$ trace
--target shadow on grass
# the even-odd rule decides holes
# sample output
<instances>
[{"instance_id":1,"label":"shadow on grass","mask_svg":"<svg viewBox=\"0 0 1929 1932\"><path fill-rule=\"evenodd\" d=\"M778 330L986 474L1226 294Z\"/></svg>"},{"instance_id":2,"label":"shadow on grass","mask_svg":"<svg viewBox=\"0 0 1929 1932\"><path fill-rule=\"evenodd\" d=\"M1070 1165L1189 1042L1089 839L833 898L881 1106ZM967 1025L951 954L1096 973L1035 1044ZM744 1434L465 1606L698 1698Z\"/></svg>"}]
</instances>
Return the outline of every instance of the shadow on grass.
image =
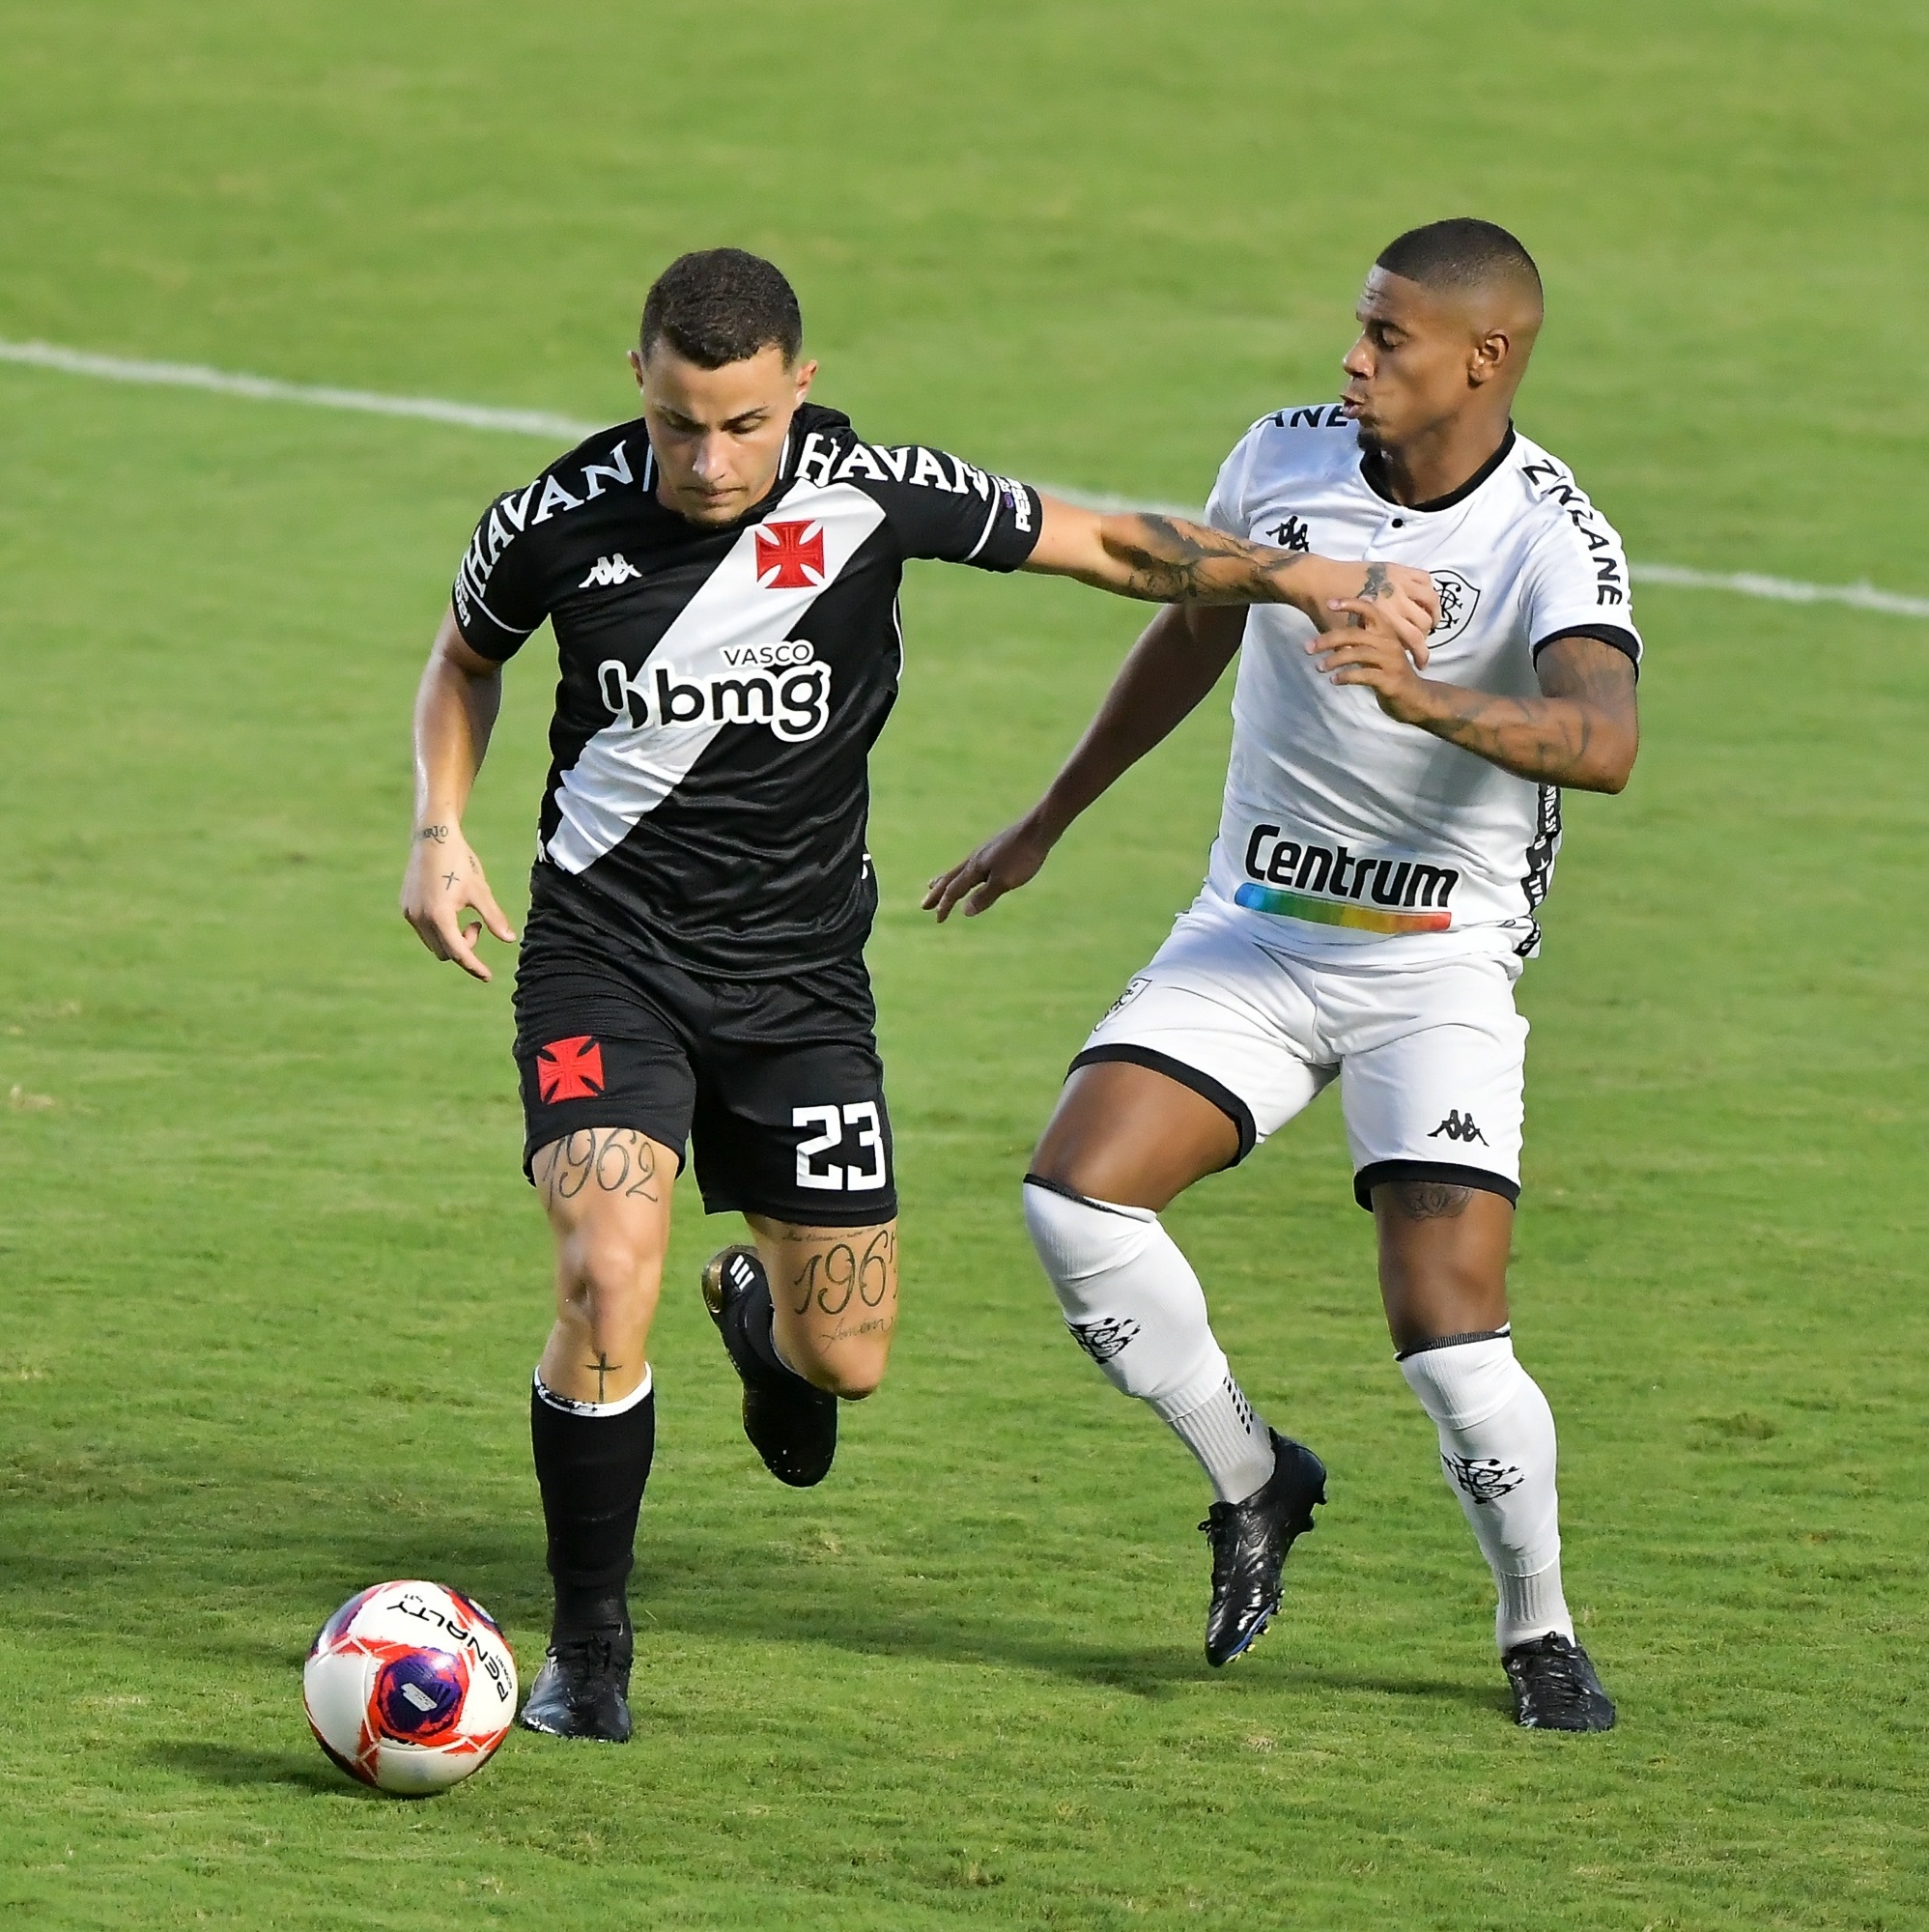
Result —
<instances>
[{"instance_id":1,"label":"shadow on grass","mask_svg":"<svg viewBox=\"0 0 1929 1932\"><path fill-rule=\"evenodd\" d=\"M668 1632L706 1644L722 1639L803 1641L851 1653L1024 1670L1152 1700L1210 1681L1235 1698L1291 1691L1372 1694L1491 1709L1508 1707L1502 1688L1388 1672L1327 1670L1293 1661L1291 1603L1265 1650L1229 1673L1209 1670L1193 1640L1149 1643L1086 1636L1066 1623L1092 1627L1096 1605L1087 1603L1068 1620L1032 1602L1012 1602L995 1567L968 1582L936 1592L879 1564L845 1570L786 1565L773 1570L743 1561L746 1552L705 1538L675 1535L645 1540L632 1596L640 1639ZM374 1578L423 1574L422 1536L361 1525L314 1541L308 1535L202 1566L198 1578L177 1567L170 1581L189 1598L243 1591L255 1598L301 1597L318 1623L345 1594ZM525 1537L471 1531L447 1537L429 1570L476 1597L514 1628L548 1626L548 1583ZM195 1776L233 1782L293 1782L329 1791L347 1788L321 1763L185 1743L168 1747ZM169 1644L176 1650L227 1656L228 1633L188 1624ZM0 1598L46 1601L28 1581L29 1560ZM1118 1635L1133 1636L1132 1607L1120 1604ZM58 1566L71 1589L78 1564L71 1552Z\"/></svg>"},{"instance_id":2,"label":"shadow on grass","mask_svg":"<svg viewBox=\"0 0 1929 1932\"><path fill-rule=\"evenodd\" d=\"M154 1762L204 1783L231 1787L279 1786L320 1795L381 1803L381 1795L337 1772L319 1755L244 1748L204 1740L178 1740L157 1744L145 1752Z\"/></svg>"}]
</instances>

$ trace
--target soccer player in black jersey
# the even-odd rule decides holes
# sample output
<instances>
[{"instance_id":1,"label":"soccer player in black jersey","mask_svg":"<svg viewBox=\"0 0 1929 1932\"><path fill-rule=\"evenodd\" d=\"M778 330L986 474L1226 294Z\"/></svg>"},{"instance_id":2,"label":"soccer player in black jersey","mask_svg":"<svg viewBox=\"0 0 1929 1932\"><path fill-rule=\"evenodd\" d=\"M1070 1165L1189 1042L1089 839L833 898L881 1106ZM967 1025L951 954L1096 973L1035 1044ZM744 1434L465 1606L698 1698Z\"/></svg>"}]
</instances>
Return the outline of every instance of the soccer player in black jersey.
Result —
<instances>
[{"instance_id":1,"label":"soccer player in black jersey","mask_svg":"<svg viewBox=\"0 0 1929 1932\"><path fill-rule=\"evenodd\" d=\"M680 257L649 291L633 361L641 416L598 433L487 510L462 561L415 706L416 817L402 910L432 952L487 980L480 931L515 941L460 822L499 702L502 667L547 618L561 667L515 1005L528 1173L556 1237L555 1321L534 1377L530 1423L556 1601L550 1651L521 1720L553 1734L626 1740L632 1640L625 1588L655 1436L647 1352L676 1174L691 1141L706 1210L744 1213L754 1243L726 1249L704 1271L704 1296L744 1386L744 1428L775 1476L799 1487L822 1480L835 1454L837 1400L868 1396L883 1376L897 1302L894 1173L864 948L877 899L865 836L867 753L894 702L901 648L896 591L908 557L1048 572L1149 601L1289 602L1330 625L1332 600L1372 595L1423 659L1433 592L1425 576L1276 552L1167 518L1081 512L933 448L866 442L839 412L810 404L798 302L780 271L758 258L726 248Z\"/></svg>"}]
</instances>

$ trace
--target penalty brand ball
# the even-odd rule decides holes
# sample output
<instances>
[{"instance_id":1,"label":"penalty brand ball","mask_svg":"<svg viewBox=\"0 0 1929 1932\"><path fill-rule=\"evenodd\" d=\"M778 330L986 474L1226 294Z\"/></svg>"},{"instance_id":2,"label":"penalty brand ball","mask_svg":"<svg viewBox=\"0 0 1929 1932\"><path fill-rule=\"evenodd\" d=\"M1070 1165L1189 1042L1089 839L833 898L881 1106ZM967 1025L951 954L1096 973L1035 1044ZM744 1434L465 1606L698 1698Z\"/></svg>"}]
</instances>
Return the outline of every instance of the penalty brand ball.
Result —
<instances>
[{"instance_id":1,"label":"penalty brand ball","mask_svg":"<svg viewBox=\"0 0 1929 1932\"><path fill-rule=\"evenodd\" d=\"M344 1604L320 1630L303 1667L303 1700L310 1726L326 1756L353 1777L393 1793L422 1795L444 1789L472 1774L496 1751L514 1719L518 1677L510 1648L487 1612L459 1593L427 1581L401 1580L367 1588Z\"/></svg>"}]
</instances>

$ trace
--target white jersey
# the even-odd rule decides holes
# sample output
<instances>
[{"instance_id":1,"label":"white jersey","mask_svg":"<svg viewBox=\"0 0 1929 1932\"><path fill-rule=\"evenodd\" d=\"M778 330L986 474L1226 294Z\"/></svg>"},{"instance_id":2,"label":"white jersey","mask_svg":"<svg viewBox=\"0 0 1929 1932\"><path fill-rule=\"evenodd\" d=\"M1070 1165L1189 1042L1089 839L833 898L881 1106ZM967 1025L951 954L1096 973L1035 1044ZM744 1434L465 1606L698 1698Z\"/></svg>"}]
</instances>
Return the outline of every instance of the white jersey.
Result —
<instances>
[{"instance_id":1,"label":"white jersey","mask_svg":"<svg viewBox=\"0 0 1929 1932\"><path fill-rule=\"evenodd\" d=\"M1560 838L1560 795L1382 712L1370 689L1334 684L1303 648L1316 627L1291 606L1256 606L1248 616L1234 701L1234 733L1221 822L1205 895L1239 906L1284 949L1308 957L1358 956L1359 946L1391 943L1403 960L1478 951L1531 956L1541 936L1533 915L1546 894ZM1640 663L1622 541L1554 457L1514 432L1484 469L1449 497L1416 509L1393 502L1367 479L1356 427L1330 405L1271 413L1255 425L1224 463L1206 514L1216 528L1278 548L1414 566L1432 574L1442 604L1426 676L1498 694L1539 695L1534 658L1551 639L1579 632L1603 638Z\"/></svg>"}]
</instances>

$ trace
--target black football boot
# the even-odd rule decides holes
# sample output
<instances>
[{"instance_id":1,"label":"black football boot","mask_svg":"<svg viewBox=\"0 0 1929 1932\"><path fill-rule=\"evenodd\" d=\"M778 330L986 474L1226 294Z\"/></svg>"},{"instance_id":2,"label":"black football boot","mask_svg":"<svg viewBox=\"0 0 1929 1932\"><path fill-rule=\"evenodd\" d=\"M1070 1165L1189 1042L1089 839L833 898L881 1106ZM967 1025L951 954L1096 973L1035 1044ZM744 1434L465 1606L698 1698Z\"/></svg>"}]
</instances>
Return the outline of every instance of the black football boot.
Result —
<instances>
[{"instance_id":1,"label":"black football boot","mask_svg":"<svg viewBox=\"0 0 1929 1932\"><path fill-rule=\"evenodd\" d=\"M1275 1454L1275 1473L1255 1494L1240 1502L1215 1502L1201 1527L1212 1548L1212 1595L1206 1622L1206 1652L1208 1662L1218 1668L1244 1653L1264 1631L1280 1606L1282 1567L1293 1539L1314 1529L1312 1508L1325 1502L1325 1467L1309 1447L1271 1431Z\"/></svg>"},{"instance_id":2,"label":"black football boot","mask_svg":"<svg viewBox=\"0 0 1929 1932\"><path fill-rule=\"evenodd\" d=\"M1513 1689L1516 1723L1522 1727L1571 1732L1603 1732L1613 1727L1617 1715L1585 1651L1555 1632L1507 1650L1502 1661Z\"/></svg>"},{"instance_id":3,"label":"black football boot","mask_svg":"<svg viewBox=\"0 0 1929 1932\"><path fill-rule=\"evenodd\" d=\"M744 1432L771 1473L789 1487L808 1488L822 1481L832 1467L837 1439L837 1401L757 1350L747 1328L752 1320L768 1321L768 1288L764 1268L754 1247L734 1244L713 1256L701 1273L703 1300L743 1385L742 1413Z\"/></svg>"},{"instance_id":4,"label":"black football boot","mask_svg":"<svg viewBox=\"0 0 1929 1932\"><path fill-rule=\"evenodd\" d=\"M557 1635L550 1648L518 1721L525 1729L556 1737L582 1738L617 1744L629 1742L633 1726L627 1700L633 1655L633 1637L627 1620L620 1626Z\"/></svg>"}]
</instances>

